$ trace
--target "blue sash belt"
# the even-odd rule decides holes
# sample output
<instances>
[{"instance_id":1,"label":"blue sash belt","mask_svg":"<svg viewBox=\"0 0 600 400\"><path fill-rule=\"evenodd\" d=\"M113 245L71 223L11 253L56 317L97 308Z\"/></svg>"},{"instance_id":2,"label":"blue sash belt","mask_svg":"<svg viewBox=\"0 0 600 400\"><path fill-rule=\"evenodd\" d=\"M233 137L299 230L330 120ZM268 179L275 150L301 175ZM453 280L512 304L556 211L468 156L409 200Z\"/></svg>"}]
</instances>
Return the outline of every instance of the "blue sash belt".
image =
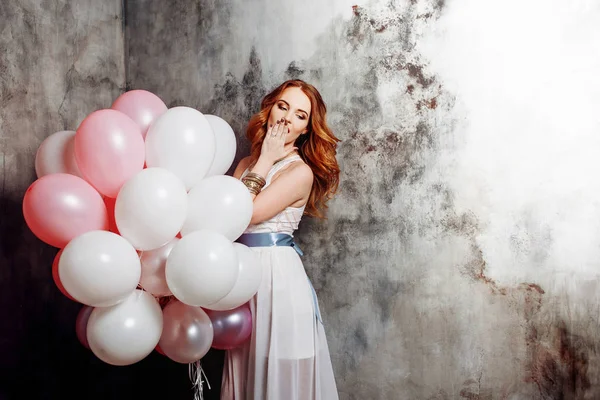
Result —
<instances>
[{"instance_id":1,"label":"blue sash belt","mask_svg":"<svg viewBox=\"0 0 600 400\"><path fill-rule=\"evenodd\" d=\"M302 257L303 253L296 243L293 241L293 237L287 234L281 233L248 233L246 234L242 234L236 241L249 247L260 247L283 246L291 246Z\"/></svg>"},{"instance_id":2,"label":"blue sash belt","mask_svg":"<svg viewBox=\"0 0 600 400\"><path fill-rule=\"evenodd\" d=\"M301 257L304 253L294 241L292 236L284 233L247 233L242 235L235 241L250 247L260 247L283 246L291 246ZM323 323L318 304L316 293L310 279L308 280L311 291L316 317L319 322Z\"/></svg>"}]
</instances>

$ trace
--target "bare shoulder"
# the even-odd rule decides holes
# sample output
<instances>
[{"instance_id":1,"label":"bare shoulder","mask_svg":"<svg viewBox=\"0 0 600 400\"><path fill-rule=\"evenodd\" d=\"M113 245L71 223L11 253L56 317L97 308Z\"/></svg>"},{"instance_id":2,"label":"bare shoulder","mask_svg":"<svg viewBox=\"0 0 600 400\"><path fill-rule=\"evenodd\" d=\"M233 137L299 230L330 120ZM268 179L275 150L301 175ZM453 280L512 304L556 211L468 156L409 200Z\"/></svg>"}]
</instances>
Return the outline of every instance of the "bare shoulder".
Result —
<instances>
[{"instance_id":1,"label":"bare shoulder","mask_svg":"<svg viewBox=\"0 0 600 400\"><path fill-rule=\"evenodd\" d=\"M295 171L295 175L302 179L302 180L311 181L312 183L313 177L313 172L311 168L306 163L302 161L303 162L296 162L291 164L290 167L291 171Z\"/></svg>"},{"instance_id":2,"label":"bare shoulder","mask_svg":"<svg viewBox=\"0 0 600 400\"><path fill-rule=\"evenodd\" d=\"M312 169L303 161L298 161L290 164L277 173L272 180L275 180L282 176L288 177L292 179L298 183L304 183L311 186L314 178Z\"/></svg>"},{"instance_id":3,"label":"bare shoulder","mask_svg":"<svg viewBox=\"0 0 600 400\"><path fill-rule=\"evenodd\" d=\"M235 178L239 179L247 168L250 166L251 162L251 158L252 157L249 156L242 158L239 162L233 174Z\"/></svg>"}]
</instances>

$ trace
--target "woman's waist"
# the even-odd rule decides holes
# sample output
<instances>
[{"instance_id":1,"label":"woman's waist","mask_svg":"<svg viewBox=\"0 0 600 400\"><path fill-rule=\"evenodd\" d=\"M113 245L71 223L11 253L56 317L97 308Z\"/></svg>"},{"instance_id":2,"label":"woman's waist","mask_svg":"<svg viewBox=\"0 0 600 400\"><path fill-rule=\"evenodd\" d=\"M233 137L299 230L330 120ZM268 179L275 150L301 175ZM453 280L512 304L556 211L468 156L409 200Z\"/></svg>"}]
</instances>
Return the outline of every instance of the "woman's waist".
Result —
<instances>
[{"instance_id":1,"label":"woman's waist","mask_svg":"<svg viewBox=\"0 0 600 400\"><path fill-rule=\"evenodd\" d=\"M252 232L243 234L235 241L250 247L292 247L299 255L303 255L303 253L299 247L295 242L292 235L290 233L282 232Z\"/></svg>"},{"instance_id":2,"label":"woman's waist","mask_svg":"<svg viewBox=\"0 0 600 400\"><path fill-rule=\"evenodd\" d=\"M286 234L292 236L297 228L298 227L290 224L279 224L275 225L267 224L258 224L254 225L249 225L244 232L244 234L262 233L277 234L281 233L282 234Z\"/></svg>"}]
</instances>

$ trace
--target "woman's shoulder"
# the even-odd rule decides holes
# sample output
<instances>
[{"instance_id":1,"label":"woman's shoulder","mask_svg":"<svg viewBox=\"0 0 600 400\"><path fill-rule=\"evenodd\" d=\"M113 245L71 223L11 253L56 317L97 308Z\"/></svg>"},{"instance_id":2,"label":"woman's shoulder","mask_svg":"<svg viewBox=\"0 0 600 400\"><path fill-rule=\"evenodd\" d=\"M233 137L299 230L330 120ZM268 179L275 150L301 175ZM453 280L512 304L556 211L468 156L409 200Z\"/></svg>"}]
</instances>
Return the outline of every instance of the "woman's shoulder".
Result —
<instances>
[{"instance_id":1,"label":"woman's shoulder","mask_svg":"<svg viewBox=\"0 0 600 400\"><path fill-rule=\"evenodd\" d=\"M288 168L291 171L297 171L296 174L301 174L307 176L313 176L313 172L310 166L305 162L301 159L298 160L291 163L290 164Z\"/></svg>"},{"instance_id":2,"label":"woman's shoulder","mask_svg":"<svg viewBox=\"0 0 600 400\"><path fill-rule=\"evenodd\" d=\"M302 159L299 159L291 162L275 174L274 180L283 175L289 176L293 176L296 181L304 181L312 183L313 177L313 172L309 165L305 163Z\"/></svg>"}]
</instances>

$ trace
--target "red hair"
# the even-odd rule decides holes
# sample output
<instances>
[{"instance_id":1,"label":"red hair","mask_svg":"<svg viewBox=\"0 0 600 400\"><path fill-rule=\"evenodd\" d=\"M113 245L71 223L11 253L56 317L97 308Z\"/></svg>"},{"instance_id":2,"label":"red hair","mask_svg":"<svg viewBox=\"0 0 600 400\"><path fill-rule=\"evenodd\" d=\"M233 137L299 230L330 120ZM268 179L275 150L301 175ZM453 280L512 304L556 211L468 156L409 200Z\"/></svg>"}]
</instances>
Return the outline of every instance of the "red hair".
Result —
<instances>
[{"instance_id":1,"label":"red hair","mask_svg":"<svg viewBox=\"0 0 600 400\"><path fill-rule=\"evenodd\" d=\"M340 140L332 133L326 122L326 106L318 90L313 86L301 80L287 80L263 98L260 111L250 119L247 130L247 136L251 144L251 163L256 162L260 155L263 140L267 130L267 122L272 108L279 99L284 90L290 87L299 87L311 101L311 111L307 127L308 131L297 139L295 144L302 159L312 170L314 177L312 188L305 210L306 215L323 218L327 207L327 203L338 190L340 170L336 157L336 150L337 144Z\"/></svg>"}]
</instances>

